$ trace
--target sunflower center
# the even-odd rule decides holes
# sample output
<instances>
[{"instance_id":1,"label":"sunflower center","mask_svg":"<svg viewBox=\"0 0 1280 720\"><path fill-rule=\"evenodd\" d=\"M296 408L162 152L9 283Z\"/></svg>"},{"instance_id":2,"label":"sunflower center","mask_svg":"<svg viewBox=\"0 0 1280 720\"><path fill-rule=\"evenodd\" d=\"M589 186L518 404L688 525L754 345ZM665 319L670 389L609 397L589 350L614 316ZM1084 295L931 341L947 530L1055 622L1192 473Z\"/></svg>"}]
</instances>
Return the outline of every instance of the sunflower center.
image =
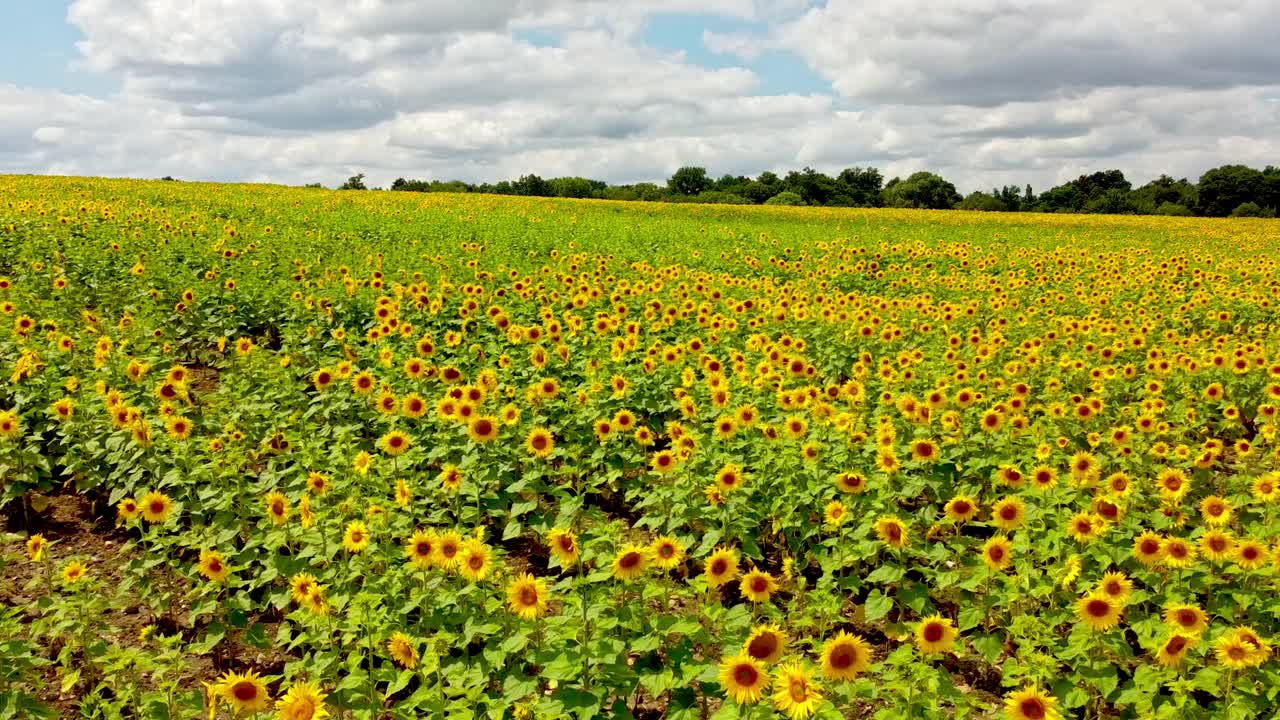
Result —
<instances>
[{"instance_id":1,"label":"sunflower center","mask_svg":"<svg viewBox=\"0 0 1280 720\"><path fill-rule=\"evenodd\" d=\"M624 569L630 569L636 567L640 562L640 555L635 552L627 552L619 561L619 565Z\"/></svg>"},{"instance_id":2,"label":"sunflower center","mask_svg":"<svg viewBox=\"0 0 1280 720\"><path fill-rule=\"evenodd\" d=\"M1110 604L1103 600L1099 599L1093 599L1086 605L1086 610L1089 615L1096 618L1102 618L1107 616L1110 611Z\"/></svg>"},{"instance_id":3,"label":"sunflower center","mask_svg":"<svg viewBox=\"0 0 1280 720\"><path fill-rule=\"evenodd\" d=\"M1178 654L1186 647L1186 640L1180 636L1175 636L1170 639L1166 646L1166 651L1171 654Z\"/></svg>"},{"instance_id":4,"label":"sunflower center","mask_svg":"<svg viewBox=\"0 0 1280 720\"><path fill-rule=\"evenodd\" d=\"M727 569L726 566L726 561L718 559L712 563L710 570L713 575L720 575L725 573Z\"/></svg>"},{"instance_id":5,"label":"sunflower center","mask_svg":"<svg viewBox=\"0 0 1280 720\"><path fill-rule=\"evenodd\" d=\"M415 554L421 557L429 555L432 550L431 543L424 541L420 541L415 546Z\"/></svg>"},{"instance_id":6,"label":"sunflower center","mask_svg":"<svg viewBox=\"0 0 1280 720\"><path fill-rule=\"evenodd\" d=\"M1019 708L1023 716L1031 720L1041 720L1046 717L1046 711L1043 703L1037 698L1029 698L1022 701Z\"/></svg>"},{"instance_id":7,"label":"sunflower center","mask_svg":"<svg viewBox=\"0 0 1280 720\"><path fill-rule=\"evenodd\" d=\"M944 635L944 631L941 625L937 623L928 623L923 630L923 636L926 641L930 643L935 643L941 641Z\"/></svg>"},{"instance_id":8,"label":"sunflower center","mask_svg":"<svg viewBox=\"0 0 1280 720\"><path fill-rule=\"evenodd\" d=\"M755 668L750 665L744 664L740 664L734 670L733 677L738 684L748 688L754 686L757 682L759 678L759 674Z\"/></svg>"},{"instance_id":9,"label":"sunflower center","mask_svg":"<svg viewBox=\"0 0 1280 720\"><path fill-rule=\"evenodd\" d=\"M468 566L473 570L480 570L484 565L484 558L479 555L472 555L468 560Z\"/></svg>"},{"instance_id":10,"label":"sunflower center","mask_svg":"<svg viewBox=\"0 0 1280 720\"><path fill-rule=\"evenodd\" d=\"M232 692L235 698L242 702L248 702L254 700L257 696L257 689L255 685L249 682L242 681L237 683L232 687Z\"/></svg>"},{"instance_id":11,"label":"sunflower center","mask_svg":"<svg viewBox=\"0 0 1280 720\"><path fill-rule=\"evenodd\" d=\"M753 579L751 586L751 590L756 593L762 593L768 590L768 582L763 578L756 577L758 578Z\"/></svg>"},{"instance_id":12,"label":"sunflower center","mask_svg":"<svg viewBox=\"0 0 1280 720\"><path fill-rule=\"evenodd\" d=\"M992 560L998 562L1004 558L1004 552L1003 548L997 545L990 548L989 555Z\"/></svg>"},{"instance_id":13,"label":"sunflower center","mask_svg":"<svg viewBox=\"0 0 1280 720\"><path fill-rule=\"evenodd\" d=\"M832 650L829 661L831 666L837 669L845 669L851 667L855 661L855 654L851 648L840 646Z\"/></svg>"},{"instance_id":14,"label":"sunflower center","mask_svg":"<svg viewBox=\"0 0 1280 720\"><path fill-rule=\"evenodd\" d=\"M791 681L789 685L789 694L794 703L804 703L808 698L807 681L801 678L798 678Z\"/></svg>"},{"instance_id":15,"label":"sunflower center","mask_svg":"<svg viewBox=\"0 0 1280 720\"><path fill-rule=\"evenodd\" d=\"M747 651L750 656L756 659L762 660L771 657L777 648L776 638L771 634L764 634L752 639L748 645Z\"/></svg>"},{"instance_id":16,"label":"sunflower center","mask_svg":"<svg viewBox=\"0 0 1280 720\"><path fill-rule=\"evenodd\" d=\"M536 589L532 587L527 586L520 588L519 595L519 601L522 606L529 607L537 606L538 600L538 595Z\"/></svg>"},{"instance_id":17,"label":"sunflower center","mask_svg":"<svg viewBox=\"0 0 1280 720\"><path fill-rule=\"evenodd\" d=\"M159 501L153 501L149 507L151 512L155 514L159 514L163 512L165 507L164 503Z\"/></svg>"}]
</instances>

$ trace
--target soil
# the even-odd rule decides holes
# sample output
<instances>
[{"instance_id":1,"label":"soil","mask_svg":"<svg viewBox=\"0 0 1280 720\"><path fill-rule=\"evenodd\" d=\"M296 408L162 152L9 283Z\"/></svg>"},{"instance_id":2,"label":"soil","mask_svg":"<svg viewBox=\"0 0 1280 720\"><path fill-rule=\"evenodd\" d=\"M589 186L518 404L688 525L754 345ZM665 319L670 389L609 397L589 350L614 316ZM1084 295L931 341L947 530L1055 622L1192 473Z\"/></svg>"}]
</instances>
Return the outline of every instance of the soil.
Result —
<instances>
[{"instance_id":1,"label":"soil","mask_svg":"<svg viewBox=\"0 0 1280 720\"><path fill-rule=\"evenodd\" d=\"M120 586L127 563L137 556L138 549L131 544L126 530L94 516L89 499L70 490L44 498L49 504L43 510L30 516L30 533L42 533L53 545L45 552L54 556L54 592L61 591L60 562L74 558L83 561L100 588L110 589ZM142 630L149 625L157 625L155 632L166 634L180 632L190 641L202 634L203 623L187 628L188 609L182 600L189 581L163 564L151 572L162 574L154 579L176 588L174 605L166 616L156 617L146 605L136 601L121 606L119 594L113 593L112 607L104 614L107 640L123 647L143 647ZM0 535L0 556L7 560L0 564L0 605L21 608L27 624L37 619L40 612L35 603L46 590L45 564L29 562L24 545L28 533ZM291 656L272 649L265 650L244 644L231 632L212 656L190 656L178 677L181 690L203 689L202 682L212 682L223 670L253 668L264 674L280 672ZM26 688L55 712L55 717L78 717L77 702L89 688L73 687L66 693L60 692L62 682L60 666L53 664L45 670L42 687ZM60 642L46 645L45 658L55 662L62 646ZM266 623L266 636L273 637L278 627Z\"/></svg>"}]
</instances>

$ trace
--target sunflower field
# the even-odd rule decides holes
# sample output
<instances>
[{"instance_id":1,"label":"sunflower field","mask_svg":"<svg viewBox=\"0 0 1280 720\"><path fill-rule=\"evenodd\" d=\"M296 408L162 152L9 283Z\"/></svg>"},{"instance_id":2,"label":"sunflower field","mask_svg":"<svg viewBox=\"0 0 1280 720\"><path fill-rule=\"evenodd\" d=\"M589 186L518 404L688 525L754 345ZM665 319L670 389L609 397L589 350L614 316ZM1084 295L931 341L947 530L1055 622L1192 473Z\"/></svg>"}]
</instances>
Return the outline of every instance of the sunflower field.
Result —
<instances>
[{"instance_id":1,"label":"sunflower field","mask_svg":"<svg viewBox=\"0 0 1280 720\"><path fill-rule=\"evenodd\" d=\"M0 510L8 526L0 551L0 718L879 718L1270 718L1280 697L1280 583L1280 223L1263 221L675 205L0 175Z\"/></svg>"}]
</instances>

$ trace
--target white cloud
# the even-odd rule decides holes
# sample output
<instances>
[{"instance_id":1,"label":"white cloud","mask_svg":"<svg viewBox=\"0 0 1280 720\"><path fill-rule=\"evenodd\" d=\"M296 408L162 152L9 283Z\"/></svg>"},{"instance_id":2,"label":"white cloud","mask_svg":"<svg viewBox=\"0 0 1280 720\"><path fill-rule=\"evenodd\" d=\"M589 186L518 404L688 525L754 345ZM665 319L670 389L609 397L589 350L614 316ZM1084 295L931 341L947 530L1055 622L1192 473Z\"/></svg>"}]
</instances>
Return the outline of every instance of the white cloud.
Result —
<instances>
[{"instance_id":1,"label":"white cloud","mask_svg":"<svg viewBox=\"0 0 1280 720\"><path fill-rule=\"evenodd\" d=\"M1263 165L1280 154L1275 128L1280 120L1280 49L1265 33L1280 22L1280 6L1272 2L1171 0L1154 6L1120 6L1098 0L976 0L966 3L913 0L891 6L850 0L656 0L622 3L609 0L319 0L303 3L274 0L75 0L68 19L83 32L83 65L121 80L121 93L105 99L0 85L0 166L17 171L335 183L358 171L384 186L397 176L496 180L526 173L587 175L611 181L660 180L681 164L703 164L714 174L875 165L891 176L925 168L942 172L966 190L1008 183L1048 186L1085 172L1117 166L1139 182L1163 172L1192 176L1228 160ZM748 23L741 32L702 32L704 48L743 65L712 70L697 65L684 53L645 46L645 21L661 12L712 15ZM751 67L765 51L794 53L832 85L835 95L762 94L762 79ZM522 39L530 31L551 39L533 43Z\"/></svg>"}]
</instances>

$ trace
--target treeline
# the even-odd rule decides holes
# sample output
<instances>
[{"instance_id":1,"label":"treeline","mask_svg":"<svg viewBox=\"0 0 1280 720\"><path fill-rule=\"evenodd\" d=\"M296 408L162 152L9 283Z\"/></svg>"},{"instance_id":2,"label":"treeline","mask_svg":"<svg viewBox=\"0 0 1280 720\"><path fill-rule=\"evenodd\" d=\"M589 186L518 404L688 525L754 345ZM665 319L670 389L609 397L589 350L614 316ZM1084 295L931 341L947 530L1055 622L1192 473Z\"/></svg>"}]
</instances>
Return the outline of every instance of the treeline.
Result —
<instances>
[{"instance_id":1,"label":"treeline","mask_svg":"<svg viewBox=\"0 0 1280 720\"><path fill-rule=\"evenodd\" d=\"M1226 165L1205 172L1196 183L1164 175L1135 189L1119 169L1088 174L1036 194L1031 186L1007 186L960 196L953 183L932 172L917 172L906 178L895 177L886 181L878 169L853 167L832 176L809 168L780 175L767 171L754 178L730 175L714 178L702 167L681 167L663 185L644 183L616 185L581 177L542 178L531 173L513 181L473 184L457 181L395 179L389 190L419 192L470 192L527 196L673 202L950 209L1002 212L1024 212L1274 217L1280 207L1280 167L1267 166L1263 171L1241 165ZM340 189L365 189L362 174L349 179Z\"/></svg>"}]
</instances>

